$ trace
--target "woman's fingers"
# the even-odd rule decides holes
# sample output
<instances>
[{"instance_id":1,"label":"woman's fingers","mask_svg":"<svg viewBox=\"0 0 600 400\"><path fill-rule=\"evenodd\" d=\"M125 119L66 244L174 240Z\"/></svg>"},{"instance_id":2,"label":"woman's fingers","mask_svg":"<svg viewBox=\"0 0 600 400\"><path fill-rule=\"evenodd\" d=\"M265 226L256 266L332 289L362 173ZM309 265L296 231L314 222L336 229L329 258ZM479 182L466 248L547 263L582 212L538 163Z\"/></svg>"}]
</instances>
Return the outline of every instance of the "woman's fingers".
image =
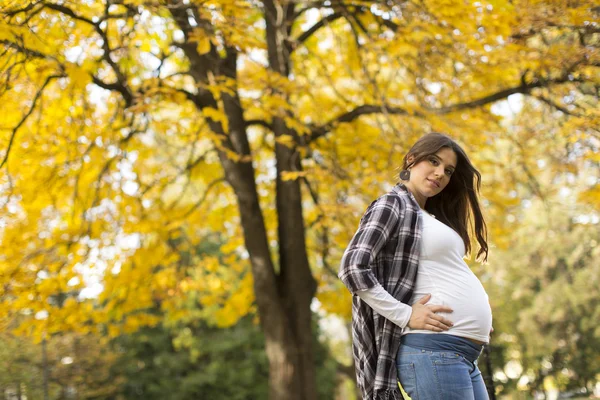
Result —
<instances>
[{"instance_id":1,"label":"woman's fingers","mask_svg":"<svg viewBox=\"0 0 600 400\"><path fill-rule=\"evenodd\" d=\"M448 329L454 325L453 322L448 319L436 314L433 314L429 317L434 320L435 320L448 327Z\"/></svg>"},{"instance_id":2,"label":"woman's fingers","mask_svg":"<svg viewBox=\"0 0 600 400\"><path fill-rule=\"evenodd\" d=\"M452 322L446 319L436 315L432 315L434 316L430 316L430 318L427 322L427 324L435 326L443 330L448 330L453 326Z\"/></svg>"},{"instance_id":3,"label":"woman's fingers","mask_svg":"<svg viewBox=\"0 0 600 400\"><path fill-rule=\"evenodd\" d=\"M446 306L440 305L429 305L427 306L433 313L442 312L452 313L453 311L454 310Z\"/></svg>"},{"instance_id":4,"label":"woman's fingers","mask_svg":"<svg viewBox=\"0 0 600 400\"><path fill-rule=\"evenodd\" d=\"M426 324L424 328L428 330L430 330L438 332L442 332L444 330L434 325L430 324Z\"/></svg>"},{"instance_id":5,"label":"woman's fingers","mask_svg":"<svg viewBox=\"0 0 600 400\"><path fill-rule=\"evenodd\" d=\"M418 304L423 304L423 305L427 303L431 297L431 294L427 294L417 301Z\"/></svg>"},{"instance_id":6,"label":"woman's fingers","mask_svg":"<svg viewBox=\"0 0 600 400\"><path fill-rule=\"evenodd\" d=\"M437 332L446 331L450 329L453 325L452 321L449 320L440 315L438 315L434 312L447 312L451 313L453 310L448 307L439 305L425 305L431 296L430 295L426 295L416 303L412 305L413 312L412 313L408 325L412 329L422 329L431 330Z\"/></svg>"},{"instance_id":7,"label":"woman's fingers","mask_svg":"<svg viewBox=\"0 0 600 400\"><path fill-rule=\"evenodd\" d=\"M445 330L450 329L453 325L452 321L449 320L440 315L435 313L440 312L452 313L453 311L452 309L446 306L438 305L431 305L427 306L431 312L429 318L436 322L431 324Z\"/></svg>"}]
</instances>

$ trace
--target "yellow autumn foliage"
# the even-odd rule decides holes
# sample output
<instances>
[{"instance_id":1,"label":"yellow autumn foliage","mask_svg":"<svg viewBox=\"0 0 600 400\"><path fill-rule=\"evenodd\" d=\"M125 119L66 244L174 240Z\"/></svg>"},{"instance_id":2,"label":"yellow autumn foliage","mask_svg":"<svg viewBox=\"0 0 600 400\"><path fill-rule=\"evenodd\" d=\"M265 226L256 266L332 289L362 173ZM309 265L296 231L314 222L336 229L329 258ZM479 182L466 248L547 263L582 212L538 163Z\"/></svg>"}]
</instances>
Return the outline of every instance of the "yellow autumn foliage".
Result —
<instances>
[{"instance_id":1,"label":"yellow autumn foliage","mask_svg":"<svg viewBox=\"0 0 600 400\"><path fill-rule=\"evenodd\" d=\"M400 10L375 1L364 7L351 7L353 18L333 18L335 6L311 7L298 13L276 55L268 53L263 10L253 2L228 0L190 1L201 21L185 32L164 3L130 0L105 8L105 2L87 1L72 8L77 18L55 7L34 12L13 1L0 5L0 45L4 53L0 74L0 96L3 108L0 123L0 327L5 330L18 315L24 322L14 331L40 339L45 333L67 331L95 332L103 324L111 337L162 321L150 311L158 309L170 320L202 317L220 327L230 326L255 309L253 258L245 244L258 233L241 230L242 217L263 219L270 258L276 273L281 269L276 184L300 184L308 261L318 282L317 298L325 312L349 318L350 296L334 273L365 206L395 182L403 154L426 131L443 131L458 139L483 175L482 193L492 249L510 249L511 233L527 211L523 200L546 198L559 203L561 189L574 175L577 205L596 212L600 192L591 172L598 164L598 128L600 120L597 89L600 82L596 3L589 1L554 5L541 1L408 1ZM237 196L231 185L253 178L261 215L240 215L240 205L249 199ZM235 175L223 166L250 164L254 175ZM275 159L277 148L294 154L288 165ZM289 57L288 71L270 66L283 54ZM301 36L323 18L331 18L307 38ZM216 56L219 68L197 68L199 58L205 66ZM284 124L285 134L274 135L273 124ZM216 235L220 244L208 246Z\"/></svg>"}]
</instances>

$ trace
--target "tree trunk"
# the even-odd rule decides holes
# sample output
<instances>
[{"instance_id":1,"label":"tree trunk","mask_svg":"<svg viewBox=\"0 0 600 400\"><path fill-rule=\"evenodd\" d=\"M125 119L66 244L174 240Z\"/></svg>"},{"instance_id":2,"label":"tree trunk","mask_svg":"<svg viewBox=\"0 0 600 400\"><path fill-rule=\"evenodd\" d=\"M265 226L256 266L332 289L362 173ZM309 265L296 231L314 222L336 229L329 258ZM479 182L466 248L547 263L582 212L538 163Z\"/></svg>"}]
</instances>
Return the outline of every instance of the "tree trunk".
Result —
<instances>
[{"instance_id":1,"label":"tree trunk","mask_svg":"<svg viewBox=\"0 0 600 400\"><path fill-rule=\"evenodd\" d=\"M236 87L234 93L222 92L221 97L229 128L226 133L220 122L208 120L211 130L222 138L216 147L226 180L232 187L236 196L246 248L249 254L254 280L254 290L269 363L269 397L274 400L313 400L317 398L316 379L312 341L312 316L310 305L316 289L316 283L310 270L306 248L300 183L296 181L281 181L281 172L297 170L300 166L297 151L278 144L275 153L277 164L276 199L277 204L280 274L276 274L270 251L264 219L259 200L244 116ZM267 1L265 7L269 59L271 69L287 76L289 68L289 53L285 38L289 26L285 19L290 18L293 12L293 4L282 7ZM214 48L202 55L197 52L195 43L180 45L190 62L192 75L201 88L209 82L208 75L223 75L237 81L237 49L226 47L226 57L220 56ZM193 31L187 9L177 2L178 7L170 8L174 19L186 35ZM208 90L198 89L198 94L192 98L199 110L208 107L218 108L217 101ZM287 129L282 119L275 119L272 124L275 135L289 134L297 138L297 134ZM208 26L209 22L201 20L198 13L189 8L199 26ZM241 157L238 161L231 158L226 151L230 151Z\"/></svg>"},{"instance_id":2,"label":"tree trunk","mask_svg":"<svg viewBox=\"0 0 600 400\"><path fill-rule=\"evenodd\" d=\"M254 286L261 324L265 337L270 374L269 383L271 399L312 400L316 398L315 368L312 350L312 336L310 303L315 291L314 279L310 273L305 245L299 183L293 181L283 182L277 177L277 196L279 228L280 270L279 277L275 274L270 254L264 222L254 178L254 168L250 162L234 163L224 156L220 159L225 167L227 179L232 185L237 196L245 239L250 256L254 278ZM231 138L238 151L243 148L243 154L250 154L241 110L237 106L239 99L224 95L223 99L229 120ZM287 163L285 154L280 157Z\"/></svg>"},{"instance_id":3,"label":"tree trunk","mask_svg":"<svg viewBox=\"0 0 600 400\"><path fill-rule=\"evenodd\" d=\"M317 399L316 380L312 339L312 314L310 306L316 290L316 282L311 272L307 254L300 182L296 179L283 181L282 172L300 171L301 162L297 147L301 142L297 132L288 128L281 117L274 117L272 127L275 137L290 135L294 140L291 147L275 142L275 153L277 164L276 191L276 203L278 222L279 256L280 262L279 288L286 314L290 316L290 327L293 334L293 340L289 345L297 364L297 371L294 378L300 383L300 399ZM266 36L269 69L287 78L290 72L290 60L289 33L293 22L294 2L268 0L263 3L265 8Z\"/></svg>"},{"instance_id":4,"label":"tree trunk","mask_svg":"<svg viewBox=\"0 0 600 400\"><path fill-rule=\"evenodd\" d=\"M316 395L309 393L307 389L315 388L314 379L314 367L311 356L312 336L310 320L310 301L298 302L297 297L309 297L300 280L294 288L290 279L286 279L283 273L276 277L270 254L262 211L259 203L254 176L254 168L250 162L234 163L223 154L221 161L225 167L227 180L231 183L237 196L246 246L249 252L254 278L254 288L262 329L265 336L270 375L269 379L270 399L309 400L315 399ZM280 253L281 271L288 270L287 263L294 268L297 262L296 256L284 247L280 236ZM234 125L230 117L230 135L232 139L247 143L247 137L244 130L234 139ZM228 101L224 95L224 103L235 104L236 100ZM307 383L307 376L313 379L312 385ZM294 240L289 236L284 243Z\"/></svg>"}]
</instances>

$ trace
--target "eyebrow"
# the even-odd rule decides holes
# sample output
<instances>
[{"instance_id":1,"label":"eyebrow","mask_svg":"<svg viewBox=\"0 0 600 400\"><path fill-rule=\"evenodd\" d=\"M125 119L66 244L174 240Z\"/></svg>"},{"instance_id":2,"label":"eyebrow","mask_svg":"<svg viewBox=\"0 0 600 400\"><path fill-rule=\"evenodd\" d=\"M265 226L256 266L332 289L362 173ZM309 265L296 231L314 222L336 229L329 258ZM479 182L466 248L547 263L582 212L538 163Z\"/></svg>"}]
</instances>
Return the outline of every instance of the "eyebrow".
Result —
<instances>
[{"instance_id":1,"label":"eyebrow","mask_svg":"<svg viewBox=\"0 0 600 400\"><path fill-rule=\"evenodd\" d=\"M435 154L432 154L432 156L433 156L438 159L438 160L443 161L440 157ZM447 166L453 168L451 169L456 169L456 167L451 165L449 165Z\"/></svg>"}]
</instances>

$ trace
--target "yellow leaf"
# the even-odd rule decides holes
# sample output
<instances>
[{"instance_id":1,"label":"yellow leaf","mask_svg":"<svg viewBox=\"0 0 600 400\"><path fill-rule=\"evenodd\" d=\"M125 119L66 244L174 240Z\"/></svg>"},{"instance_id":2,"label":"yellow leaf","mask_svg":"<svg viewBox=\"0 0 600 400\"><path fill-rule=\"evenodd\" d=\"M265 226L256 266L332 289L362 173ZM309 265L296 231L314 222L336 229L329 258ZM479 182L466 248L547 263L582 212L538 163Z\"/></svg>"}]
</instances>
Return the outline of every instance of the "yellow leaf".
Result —
<instances>
[{"instance_id":1,"label":"yellow leaf","mask_svg":"<svg viewBox=\"0 0 600 400\"><path fill-rule=\"evenodd\" d=\"M284 171L282 172L281 173L281 179L284 181L295 180L301 177L305 177L307 175L307 171Z\"/></svg>"},{"instance_id":2,"label":"yellow leaf","mask_svg":"<svg viewBox=\"0 0 600 400\"><path fill-rule=\"evenodd\" d=\"M84 86L91 81L91 75L86 71L82 68L75 64L69 64L66 68L68 74L71 80L75 85Z\"/></svg>"},{"instance_id":3,"label":"yellow leaf","mask_svg":"<svg viewBox=\"0 0 600 400\"><path fill-rule=\"evenodd\" d=\"M206 36L198 39L197 50L200 55L201 55L205 54L209 52L211 48L211 45L210 38Z\"/></svg>"},{"instance_id":4,"label":"yellow leaf","mask_svg":"<svg viewBox=\"0 0 600 400\"><path fill-rule=\"evenodd\" d=\"M294 147L295 143L295 142L294 138L290 135L285 134L277 137L276 137L275 141L287 147L292 148Z\"/></svg>"},{"instance_id":5,"label":"yellow leaf","mask_svg":"<svg viewBox=\"0 0 600 400\"><path fill-rule=\"evenodd\" d=\"M149 40L144 40L141 46L140 47L140 51L145 52L150 52L152 47L152 46Z\"/></svg>"}]
</instances>

